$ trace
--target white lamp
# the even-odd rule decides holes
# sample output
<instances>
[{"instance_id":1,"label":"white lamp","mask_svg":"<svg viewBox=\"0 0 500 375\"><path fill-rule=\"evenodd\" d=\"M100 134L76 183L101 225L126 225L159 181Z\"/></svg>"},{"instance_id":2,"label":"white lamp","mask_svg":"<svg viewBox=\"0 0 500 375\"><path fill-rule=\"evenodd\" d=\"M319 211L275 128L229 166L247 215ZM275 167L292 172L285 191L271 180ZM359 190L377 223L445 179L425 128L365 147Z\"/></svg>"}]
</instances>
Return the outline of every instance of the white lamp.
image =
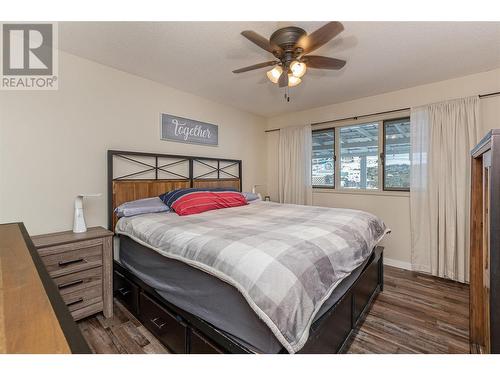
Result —
<instances>
[{"instance_id":1,"label":"white lamp","mask_svg":"<svg viewBox=\"0 0 500 375\"><path fill-rule=\"evenodd\" d=\"M258 195L260 199L262 199L262 195L259 193L257 193L256 188L260 186L260 187L267 186L264 184L256 184L252 186L252 192L253 194L257 194Z\"/></svg>"},{"instance_id":2,"label":"white lamp","mask_svg":"<svg viewBox=\"0 0 500 375\"><path fill-rule=\"evenodd\" d=\"M75 198L74 205L74 214L73 233L82 233L87 231L86 223L85 222L83 208L83 197L98 197L102 195L99 193L97 194L80 194Z\"/></svg>"},{"instance_id":3,"label":"white lamp","mask_svg":"<svg viewBox=\"0 0 500 375\"><path fill-rule=\"evenodd\" d=\"M295 77L294 75L290 74L288 74L289 79L288 84L289 87L294 87L300 84L301 82L301 78Z\"/></svg>"},{"instance_id":4,"label":"white lamp","mask_svg":"<svg viewBox=\"0 0 500 375\"><path fill-rule=\"evenodd\" d=\"M267 76L270 81L274 83L277 83L283 71L282 67L278 65L272 69L267 72Z\"/></svg>"},{"instance_id":5,"label":"white lamp","mask_svg":"<svg viewBox=\"0 0 500 375\"><path fill-rule=\"evenodd\" d=\"M298 77L296 78L301 78L306 72L307 67L305 63L301 62L296 60L297 61L293 61L290 66L290 70L292 71L293 76Z\"/></svg>"}]
</instances>

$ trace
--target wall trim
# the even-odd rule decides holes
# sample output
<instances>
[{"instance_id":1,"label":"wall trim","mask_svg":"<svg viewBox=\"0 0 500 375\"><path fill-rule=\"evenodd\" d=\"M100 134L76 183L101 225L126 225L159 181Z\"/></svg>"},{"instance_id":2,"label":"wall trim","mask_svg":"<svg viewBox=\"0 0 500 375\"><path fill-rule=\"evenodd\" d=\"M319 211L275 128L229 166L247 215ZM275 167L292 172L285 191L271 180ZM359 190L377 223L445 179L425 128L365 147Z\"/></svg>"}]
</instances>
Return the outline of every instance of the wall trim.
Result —
<instances>
[{"instance_id":1,"label":"wall trim","mask_svg":"<svg viewBox=\"0 0 500 375\"><path fill-rule=\"evenodd\" d=\"M401 261L384 257L384 264L390 266L403 269L412 271L413 270L410 262Z\"/></svg>"}]
</instances>

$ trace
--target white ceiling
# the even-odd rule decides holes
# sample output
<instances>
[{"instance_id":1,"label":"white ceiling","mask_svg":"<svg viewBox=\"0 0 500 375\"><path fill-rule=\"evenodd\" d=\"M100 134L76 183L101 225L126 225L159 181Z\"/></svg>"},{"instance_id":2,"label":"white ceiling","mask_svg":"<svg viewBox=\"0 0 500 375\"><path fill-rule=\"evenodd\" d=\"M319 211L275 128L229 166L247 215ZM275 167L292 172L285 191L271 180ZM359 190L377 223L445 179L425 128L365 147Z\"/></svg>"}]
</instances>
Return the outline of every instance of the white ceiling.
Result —
<instances>
[{"instance_id":1,"label":"white ceiling","mask_svg":"<svg viewBox=\"0 0 500 375\"><path fill-rule=\"evenodd\" d=\"M336 38L313 53L347 60L347 64L341 71L308 70L302 84L291 90L291 103L284 102L283 91L267 80L264 69L236 75L231 70L272 59L272 55L254 45L239 34L243 30L253 30L268 38L277 28L293 24L302 27L309 33L321 26L322 22L86 22L61 22L59 26L59 44L61 49L76 55L222 103L264 116L271 116L286 112L307 109L488 70L500 67L500 22L343 22L346 30Z\"/></svg>"}]
</instances>

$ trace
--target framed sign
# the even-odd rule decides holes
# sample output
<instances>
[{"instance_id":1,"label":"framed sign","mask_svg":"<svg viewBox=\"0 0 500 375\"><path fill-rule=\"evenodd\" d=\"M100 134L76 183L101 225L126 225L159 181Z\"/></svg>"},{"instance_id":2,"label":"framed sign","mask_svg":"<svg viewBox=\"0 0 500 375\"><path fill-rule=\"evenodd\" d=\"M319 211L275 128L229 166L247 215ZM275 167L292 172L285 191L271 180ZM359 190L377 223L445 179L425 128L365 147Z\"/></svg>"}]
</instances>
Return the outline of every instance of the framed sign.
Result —
<instances>
[{"instance_id":1,"label":"framed sign","mask_svg":"<svg viewBox=\"0 0 500 375\"><path fill-rule=\"evenodd\" d=\"M196 144L214 146L218 146L218 126L216 125L167 114L161 113L161 139L163 140L180 142L192 144Z\"/></svg>"}]
</instances>

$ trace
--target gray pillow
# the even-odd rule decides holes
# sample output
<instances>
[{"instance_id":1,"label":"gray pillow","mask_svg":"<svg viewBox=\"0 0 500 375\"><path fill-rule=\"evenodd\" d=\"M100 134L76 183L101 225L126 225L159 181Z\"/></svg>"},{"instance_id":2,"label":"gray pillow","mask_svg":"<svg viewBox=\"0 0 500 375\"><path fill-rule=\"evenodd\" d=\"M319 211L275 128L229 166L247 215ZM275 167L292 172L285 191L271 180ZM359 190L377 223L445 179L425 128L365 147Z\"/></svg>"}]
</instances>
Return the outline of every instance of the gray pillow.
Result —
<instances>
[{"instance_id":1,"label":"gray pillow","mask_svg":"<svg viewBox=\"0 0 500 375\"><path fill-rule=\"evenodd\" d=\"M249 192L244 192L242 193L248 202L253 201L259 199L260 199L259 195L255 193Z\"/></svg>"},{"instance_id":2,"label":"gray pillow","mask_svg":"<svg viewBox=\"0 0 500 375\"><path fill-rule=\"evenodd\" d=\"M168 206L165 205L161 199L157 197L141 199L124 203L115 209L115 213L116 213L118 217L127 217L142 214L151 213L166 212L170 210Z\"/></svg>"}]
</instances>

